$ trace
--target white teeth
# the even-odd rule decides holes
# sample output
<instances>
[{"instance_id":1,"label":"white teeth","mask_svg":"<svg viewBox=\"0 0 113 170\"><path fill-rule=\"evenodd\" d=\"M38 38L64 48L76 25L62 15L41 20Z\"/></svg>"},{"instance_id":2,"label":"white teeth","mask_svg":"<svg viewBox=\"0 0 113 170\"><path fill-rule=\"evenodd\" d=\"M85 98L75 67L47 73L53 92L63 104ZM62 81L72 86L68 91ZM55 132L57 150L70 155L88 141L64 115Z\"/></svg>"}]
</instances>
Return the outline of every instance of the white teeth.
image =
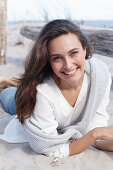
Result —
<instances>
[{"instance_id":1,"label":"white teeth","mask_svg":"<svg viewBox=\"0 0 113 170\"><path fill-rule=\"evenodd\" d=\"M74 73L77 69L72 70L74 71L68 72L63 72L68 75L69 75Z\"/></svg>"}]
</instances>

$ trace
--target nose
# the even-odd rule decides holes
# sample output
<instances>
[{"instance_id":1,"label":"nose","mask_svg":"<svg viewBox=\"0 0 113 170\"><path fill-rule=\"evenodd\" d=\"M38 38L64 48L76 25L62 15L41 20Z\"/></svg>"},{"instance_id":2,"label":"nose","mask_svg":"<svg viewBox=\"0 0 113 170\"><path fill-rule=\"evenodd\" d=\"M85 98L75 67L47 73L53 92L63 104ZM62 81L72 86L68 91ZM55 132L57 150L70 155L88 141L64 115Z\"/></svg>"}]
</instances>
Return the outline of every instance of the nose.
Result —
<instances>
[{"instance_id":1,"label":"nose","mask_svg":"<svg viewBox=\"0 0 113 170\"><path fill-rule=\"evenodd\" d=\"M72 65L72 60L69 58L65 58L63 65L64 69L71 69Z\"/></svg>"}]
</instances>

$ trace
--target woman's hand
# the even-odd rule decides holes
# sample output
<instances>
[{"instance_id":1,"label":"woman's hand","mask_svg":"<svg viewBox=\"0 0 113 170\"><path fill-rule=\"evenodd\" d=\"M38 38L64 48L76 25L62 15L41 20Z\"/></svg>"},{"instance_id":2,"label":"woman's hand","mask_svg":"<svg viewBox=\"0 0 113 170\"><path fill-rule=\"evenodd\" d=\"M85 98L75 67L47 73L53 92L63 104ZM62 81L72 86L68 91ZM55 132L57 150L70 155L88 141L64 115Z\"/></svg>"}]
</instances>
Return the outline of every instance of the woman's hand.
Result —
<instances>
[{"instance_id":1,"label":"woman's hand","mask_svg":"<svg viewBox=\"0 0 113 170\"><path fill-rule=\"evenodd\" d=\"M108 126L110 127L98 127L94 129L93 130L93 135L95 136L96 140L100 139L101 140L113 140L113 126Z\"/></svg>"},{"instance_id":2,"label":"woman's hand","mask_svg":"<svg viewBox=\"0 0 113 170\"><path fill-rule=\"evenodd\" d=\"M102 150L107 151L113 151L113 127L112 126L110 127L99 127L92 130L93 134L93 135L96 140L93 145L95 147Z\"/></svg>"}]
</instances>

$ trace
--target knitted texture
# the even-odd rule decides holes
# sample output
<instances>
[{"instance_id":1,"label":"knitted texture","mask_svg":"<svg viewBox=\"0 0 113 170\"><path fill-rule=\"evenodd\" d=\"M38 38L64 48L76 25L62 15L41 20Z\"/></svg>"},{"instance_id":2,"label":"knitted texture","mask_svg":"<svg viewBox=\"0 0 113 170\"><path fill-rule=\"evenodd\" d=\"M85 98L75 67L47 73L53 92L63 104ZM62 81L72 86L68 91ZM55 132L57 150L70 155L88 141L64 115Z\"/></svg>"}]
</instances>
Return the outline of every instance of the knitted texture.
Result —
<instances>
[{"instance_id":1,"label":"knitted texture","mask_svg":"<svg viewBox=\"0 0 113 170\"><path fill-rule=\"evenodd\" d=\"M72 140L78 139L84 135L87 131L87 128L89 123L92 119L96 111L100 104L105 92L107 87L109 74L109 70L107 65L101 61L92 57L91 59L86 60L86 66L85 71L90 77L90 85L89 94L86 103L85 107L85 111L83 117L81 121L73 125L66 127L62 129L58 130L58 134L57 136L45 134L46 133L41 132L41 130L37 128L29 121L25 121L24 126L28 141L32 149L39 153L44 154L45 154L48 152L54 151L59 148L60 148L62 144L67 143Z\"/></svg>"}]
</instances>

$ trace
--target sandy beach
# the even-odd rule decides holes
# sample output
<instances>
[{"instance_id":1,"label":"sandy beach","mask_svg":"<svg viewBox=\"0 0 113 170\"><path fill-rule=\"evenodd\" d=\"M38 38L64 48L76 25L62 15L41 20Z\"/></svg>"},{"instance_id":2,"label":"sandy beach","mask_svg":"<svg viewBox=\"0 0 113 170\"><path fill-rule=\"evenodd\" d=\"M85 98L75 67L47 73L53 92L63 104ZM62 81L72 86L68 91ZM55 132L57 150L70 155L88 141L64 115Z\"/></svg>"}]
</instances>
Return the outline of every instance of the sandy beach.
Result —
<instances>
[{"instance_id":1,"label":"sandy beach","mask_svg":"<svg viewBox=\"0 0 113 170\"><path fill-rule=\"evenodd\" d=\"M43 155L39 155L31 149L29 145L27 143L21 144L9 144L1 140L0 141L0 170L37 170L49 170L53 169L58 170L113 170L113 152L107 152L95 149L95 148L91 146L88 149L81 153L77 155L63 159L59 160L56 164L52 164L53 158L49 158ZM29 52L34 42L20 35L20 28L25 25L31 25L31 23L20 23L18 24L8 26L7 48L7 51L6 64L0 66L0 76L5 76L18 77L23 73L24 69L24 65L25 59ZM7 124L13 117L4 111L4 110L1 104L0 107L0 134L2 134ZM96 54L92 55L104 61L109 67L112 76L113 78L113 58ZM107 110L110 116L109 122L110 123L108 124L113 126L113 90L111 90L110 95L110 101ZM39 24L39 23L32 23L32 26L35 25ZM40 23L40 26L42 24L44 23Z\"/></svg>"}]
</instances>

